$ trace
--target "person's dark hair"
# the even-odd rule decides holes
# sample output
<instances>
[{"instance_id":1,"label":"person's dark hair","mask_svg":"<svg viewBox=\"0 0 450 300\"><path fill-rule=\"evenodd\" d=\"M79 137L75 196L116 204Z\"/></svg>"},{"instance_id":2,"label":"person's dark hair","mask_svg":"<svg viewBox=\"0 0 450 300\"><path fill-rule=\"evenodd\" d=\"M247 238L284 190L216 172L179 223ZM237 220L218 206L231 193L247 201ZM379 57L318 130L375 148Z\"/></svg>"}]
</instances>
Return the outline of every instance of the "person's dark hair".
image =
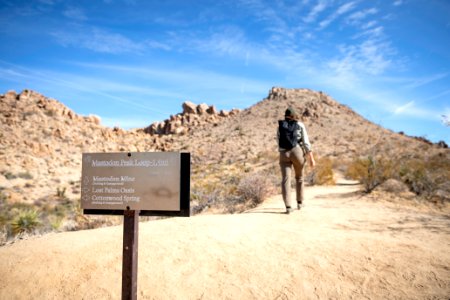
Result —
<instances>
[{"instance_id":1,"label":"person's dark hair","mask_svg":"<svg viewBox=\"0 0 450 300\"><path fill-rule=\"evenodd\" d=\"M285 114L285 118L296 119L297 117L297 115L295 111L292 107L290 107L286 109Z\"/></svg>"}]
</instances>

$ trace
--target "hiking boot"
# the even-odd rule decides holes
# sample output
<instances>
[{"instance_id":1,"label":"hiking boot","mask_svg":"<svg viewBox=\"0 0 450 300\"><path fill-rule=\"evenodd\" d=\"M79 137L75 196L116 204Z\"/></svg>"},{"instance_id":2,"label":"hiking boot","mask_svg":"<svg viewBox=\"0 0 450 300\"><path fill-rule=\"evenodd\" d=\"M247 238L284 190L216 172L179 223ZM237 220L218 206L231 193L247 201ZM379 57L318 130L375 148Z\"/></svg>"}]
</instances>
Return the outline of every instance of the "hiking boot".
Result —
<instances>
[{"instance_id":1,"label":"hiking boot","mask_svg":"<svg viewBox=\"0 0 450 300\"><path fill-rule=\"evenodd\" d=\"M294 211L293 210L291 207L287 207L286 210L286 214L289 214Z\"/></svg>"}]
</instances>

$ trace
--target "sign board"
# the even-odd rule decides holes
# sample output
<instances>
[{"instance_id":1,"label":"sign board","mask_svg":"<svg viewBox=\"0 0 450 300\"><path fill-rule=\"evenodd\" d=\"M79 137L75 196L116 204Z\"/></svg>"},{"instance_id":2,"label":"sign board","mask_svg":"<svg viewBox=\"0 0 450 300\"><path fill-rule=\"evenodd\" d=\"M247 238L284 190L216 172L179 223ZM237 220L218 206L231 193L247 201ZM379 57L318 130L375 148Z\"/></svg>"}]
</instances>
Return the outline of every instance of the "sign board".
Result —
<instances>
[{"instance_id":1,"label":"sign board","mask_svg":"<svg viewBox=\"0 0 450 300\"><path fill-rule=\"evenodd\" d=\"M123 210L133 210L140 211L140 215L155 216L159 215L176 216L189 216L190 170L190 154L174 152L140 152L130 153L122 152L120 153L83 153L82 162L81 195L81 206L85 214L118 214L123 215Z\"/></svg>"}]
</instances>

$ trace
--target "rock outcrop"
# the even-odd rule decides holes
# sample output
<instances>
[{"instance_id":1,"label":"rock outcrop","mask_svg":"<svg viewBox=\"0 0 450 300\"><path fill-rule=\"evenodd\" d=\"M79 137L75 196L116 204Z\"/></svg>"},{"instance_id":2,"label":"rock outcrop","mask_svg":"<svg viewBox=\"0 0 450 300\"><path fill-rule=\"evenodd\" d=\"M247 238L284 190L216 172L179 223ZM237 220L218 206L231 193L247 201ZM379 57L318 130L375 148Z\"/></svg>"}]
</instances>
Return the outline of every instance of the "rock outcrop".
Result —
<instances>
[{"instance_id":1,"label":"rock outcrop","mask_svg":"<svg viewBox=\"0 0 450 300\"><path fill-rule=\"evenodd\" d=\"M143 132L153 135L168 135L172 134L179 135L184 135L196 128L208 124L217 124L224 119L238 114L241 110L235 109L228 111L222 110L218 111L215 106L209 106L204 103L197 105L189 101L187 101L182 104L183 112L175 115L171 115L170 118L160 122L156 122L145 128Z\"/></svg>"}]
</instances>

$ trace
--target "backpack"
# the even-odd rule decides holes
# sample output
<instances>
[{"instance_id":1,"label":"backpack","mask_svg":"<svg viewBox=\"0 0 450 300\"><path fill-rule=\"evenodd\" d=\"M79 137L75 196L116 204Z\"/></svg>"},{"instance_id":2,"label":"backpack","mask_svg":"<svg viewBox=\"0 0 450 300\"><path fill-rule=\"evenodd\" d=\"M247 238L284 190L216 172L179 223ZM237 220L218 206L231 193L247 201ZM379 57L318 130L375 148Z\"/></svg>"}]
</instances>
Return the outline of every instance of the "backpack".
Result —
<instances>
[{"instance_id":1,"label":"backpack","mask_svg":"<svg viewBox=\"0 0 450 300\"><path fill-rule=\"evenodd\" d=\"M300 127L296 120L280 120L279 123L279 147L283 149L290 150L295 147L299 144L297 139L296 132L296 131L300 129Z\"/></svg>"}]
</instances>

